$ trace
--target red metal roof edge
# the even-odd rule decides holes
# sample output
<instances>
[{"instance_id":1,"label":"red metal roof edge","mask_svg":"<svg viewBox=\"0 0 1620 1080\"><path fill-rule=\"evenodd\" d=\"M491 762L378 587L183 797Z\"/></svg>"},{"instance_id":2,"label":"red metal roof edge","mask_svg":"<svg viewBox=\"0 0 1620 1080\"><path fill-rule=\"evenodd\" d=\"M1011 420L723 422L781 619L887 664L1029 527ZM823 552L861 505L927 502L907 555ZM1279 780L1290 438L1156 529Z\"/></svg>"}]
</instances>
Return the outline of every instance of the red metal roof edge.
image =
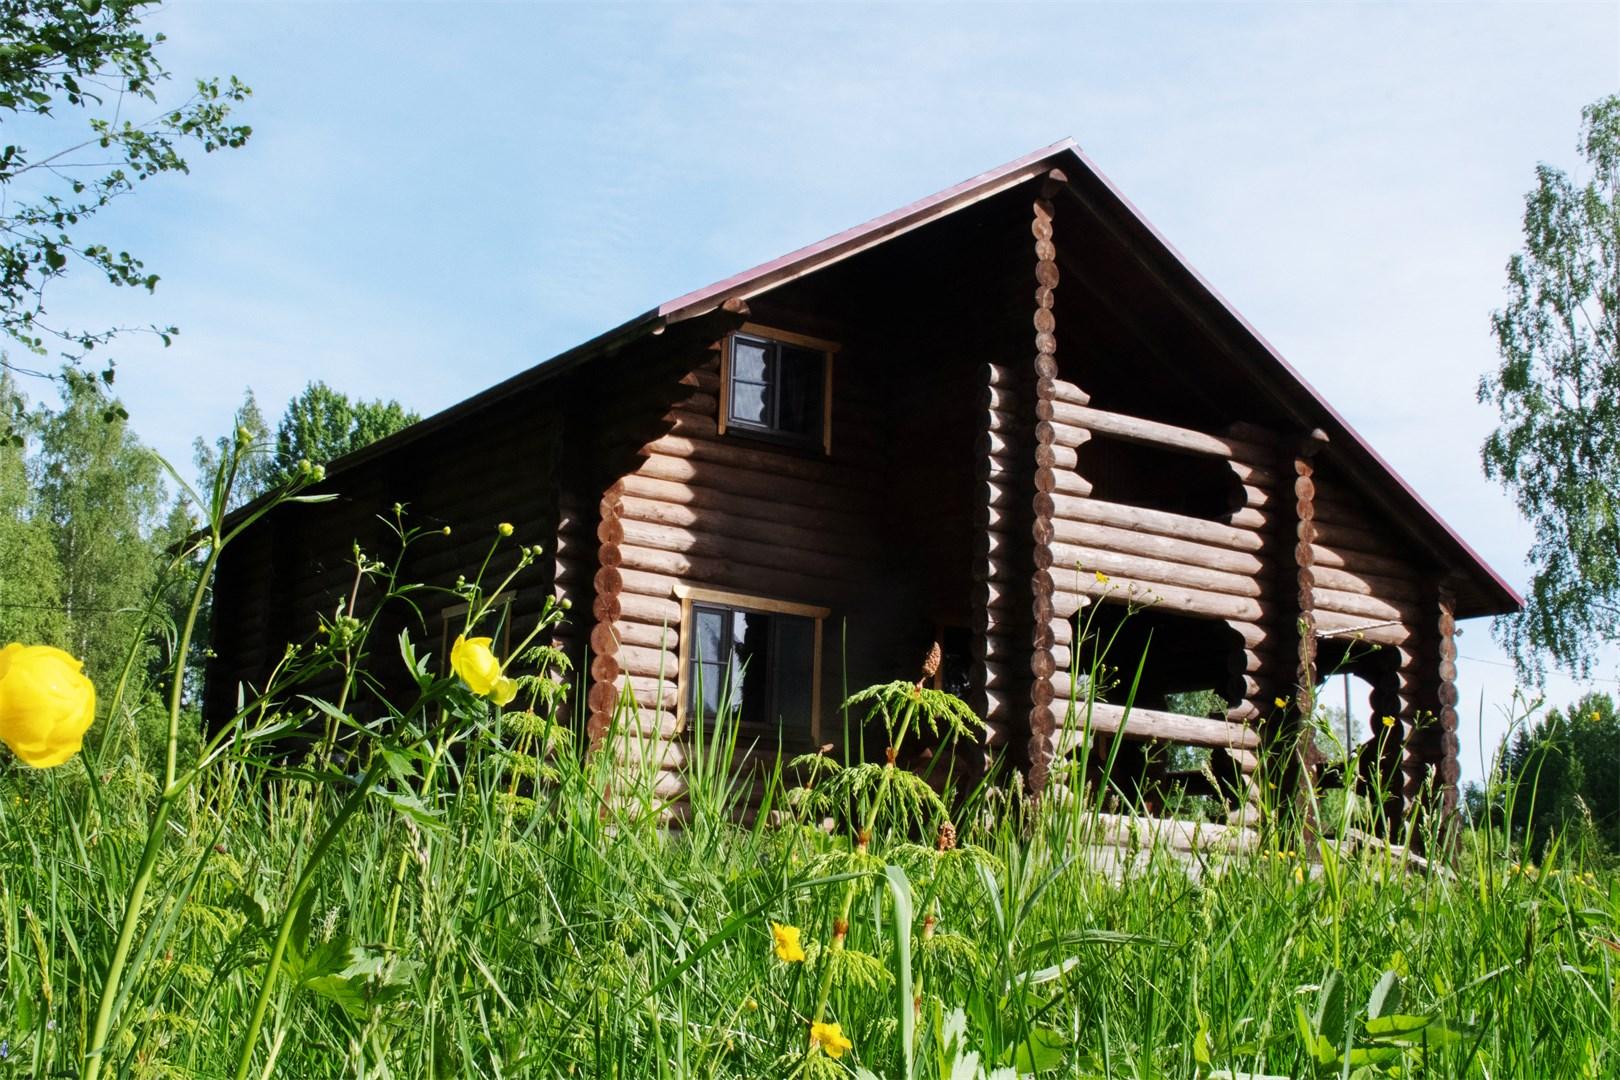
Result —
<instances>
[{"instance_id":1,"label":"red metal roof edge","mask_svg":"<svg viewBox=\"0 0 1620 1080\"><path fill-rule=\"evenodd\" d=\"M1516 607L1523 607L1523 598L1433 508L1415 489L1323 396L1175 247L1107 176L1077 144L1070 140L1067 150L1153 238L1165 252L1263 351L1280 372L1304 390L1316 407L1324 411L1362 453L1396 485L1400 492L1454 544Z\"/></svg>"},{"instance_id":2,"label":"red metal roof edge","mask_svg":"<svg viewBox=\"0 0 1620 1080\"><path fill-rule=\"evenodd\" d=\"M900 208L660 305L655 312L672 322L705 312L728 298L748 296L823 267L931 221L938 217L1023 182L1047 168L1052 159L1067 151L1078 153L1078 144L1071 138L1064 139Z\"/></svg>"}]
</instances>

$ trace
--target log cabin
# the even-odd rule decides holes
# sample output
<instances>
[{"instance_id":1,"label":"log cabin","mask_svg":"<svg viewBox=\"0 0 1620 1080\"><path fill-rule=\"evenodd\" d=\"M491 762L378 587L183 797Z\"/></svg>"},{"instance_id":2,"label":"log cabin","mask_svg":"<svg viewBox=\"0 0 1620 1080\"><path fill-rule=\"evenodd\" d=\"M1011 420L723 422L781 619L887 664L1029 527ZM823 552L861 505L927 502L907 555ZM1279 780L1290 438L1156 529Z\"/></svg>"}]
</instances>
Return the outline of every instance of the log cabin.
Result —
<instances>
[{"instance_id":1,"label":"log cabin","mask_svg":"<svg viewBox=\"0 0 1620 1080\"><path fill-rule=\"evenodd\" d=\"M512 593L510 624L533 620L547 595L572 603L559 643L579 659L572 722L599 744L623 701L635 703L630 732L658 769L657 790L676 796L688 728L728 684L745 734L792 752L833 740L843 688L916 675L921 657L937 649L937 683L963 696L988 723L988 753L1022 770L1034 790L1082 744L1087 642L1112 637L1120 670L1140 678L1128 711L1123 686L1097 682L1088 723L1141 777L1242 803L1265 768L1292 784L1311 763L1298 734L1324 679L1344 671L1362 682L1372 722L1359 756L1359 781L1384 793L1383 824L1394 828L1422 802L1449 815L1458 799L1455 621L1516 609L1512 590L1144 219L1069 139L832 237L666 303L328 467L329 504L280 506L226 551L218 569L206 711L219 716L350 589L352 541L375 553L387 544L376 515L403 503L416 525L453 528L412 548L406 577L444 586L475 571L500 520L548 553ZM457 611L429 599L411 625L442 653ZM1169 746L1198 748L1198 770L1154 769ZM1215 710L1184 707L1198 691Z\"/></svg>"}]
</instances>

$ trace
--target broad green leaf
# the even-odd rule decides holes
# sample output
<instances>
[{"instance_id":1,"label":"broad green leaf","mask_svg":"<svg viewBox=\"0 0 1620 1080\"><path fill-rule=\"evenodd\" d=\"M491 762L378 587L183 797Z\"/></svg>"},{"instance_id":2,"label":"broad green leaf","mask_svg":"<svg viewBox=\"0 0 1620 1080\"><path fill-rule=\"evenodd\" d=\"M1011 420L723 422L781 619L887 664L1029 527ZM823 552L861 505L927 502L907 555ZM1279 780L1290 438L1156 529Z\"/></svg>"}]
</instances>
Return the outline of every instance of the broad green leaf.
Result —
<instances>
[{"instance_id":1,"label":"broad green leaf","mask_svg":"<svg viewBox=\"0 0 1620 1080\"><path fill-rule=\"evenodd\" d=\"M1037 1027L1030 1030L1028 1036L1011 1049L1010 1053L1004 1057L1004 1063L1010 1064L1020 1074L1041 1072L1057 1068L1063 1063L1065 1053L1070 1044L1062 1034L1050 1028Z\"/></svg>"},{"instance_id":2,"label":"broad green leaf","mask_svg":"<svg viewBox=\"0 0 1620 1080\"><path fill-rule=\"evenodd\" d=\"M1381 977L1371 993L1366 1008L1366 1013L1369 1019L1375 1019L1398 1010L1401 1004L1402 994L1398 974L1392 970L1387 970Z\"/></svg>"}]
</instances>

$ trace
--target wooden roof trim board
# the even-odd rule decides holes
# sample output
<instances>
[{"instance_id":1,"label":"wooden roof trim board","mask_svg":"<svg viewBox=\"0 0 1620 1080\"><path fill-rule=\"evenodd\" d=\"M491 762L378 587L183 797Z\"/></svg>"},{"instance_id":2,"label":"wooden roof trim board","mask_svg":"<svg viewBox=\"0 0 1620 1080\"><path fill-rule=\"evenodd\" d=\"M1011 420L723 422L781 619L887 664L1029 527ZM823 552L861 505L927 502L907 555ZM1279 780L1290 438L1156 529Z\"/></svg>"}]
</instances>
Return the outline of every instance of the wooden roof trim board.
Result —
<instances>
[{"instance_id":1,"label":"wooden roof trim board","mask_svg":"<svg viewBox=\"0 0 1620 1080\"><path fill-rule=\"evenodd\" d=\"M709 313L727 301L742 300L803 277L1058 168L1068 176L1068 188L1120 237L1141 263L1243 368L1259 379L1278 405L1308 426L1318 426L1311 414L1326 415L1337 457L1344 457L1375 500L1444 563L1474 574L1485 587L1470 598L1480 614L1517 609L1524 601L1202 275L1198 273L1096 166L1072 138L1065 139L872 220L655 307L594 338L523 371L416 424L331 463L327 473L336 474L422 438L466 416L587 361L614 354L646 336L659 334L671 325ZM1384 498L1379 479L1393 484L1395 499Z\"/></svg>"}]
</instances>

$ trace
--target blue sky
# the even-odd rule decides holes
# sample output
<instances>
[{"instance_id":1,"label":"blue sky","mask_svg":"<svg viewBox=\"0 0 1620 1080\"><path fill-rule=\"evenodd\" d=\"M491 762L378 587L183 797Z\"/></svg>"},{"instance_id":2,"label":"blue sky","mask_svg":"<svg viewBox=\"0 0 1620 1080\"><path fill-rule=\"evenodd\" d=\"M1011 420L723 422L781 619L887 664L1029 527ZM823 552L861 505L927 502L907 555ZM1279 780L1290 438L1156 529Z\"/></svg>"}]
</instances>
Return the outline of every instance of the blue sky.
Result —
<instances>
[{"instance_id":1,"label":"blue sky","mask_svg":"<svg viewBox=\"0 0 1620 1080\"><path fill-rule=\"evenodd\" d=\"M1580 106L1620 87L1620 6L1609 4L642 4L172 3L149 21L169 35L163 57L178 79L233 72L254 87L247 149L193 160L192 176L164 178L108 215L105 235L144 257L163 280L155 295L115 294L82 280L51 297L57 317L179 324L182 334L167 351L133 338L119 346L121 390L140 435L184 467L193 437L221 433L249 384L272 416L310 378L431 413L647 308L1071 134L1180 251L1510 580L1522 586L1529 534L1504 495L1481 479L1476 449L1493 422L1472 391L1495 357L1488 329L1536 161L1572 167ZM1500 732L1513 681L1482 622L1460 640L1464 722ZM1465 738L1465 774L1479 775L1478 738ZM1555 678L1555 702L1576 689Z\"/></svg>"}]
</instances>

